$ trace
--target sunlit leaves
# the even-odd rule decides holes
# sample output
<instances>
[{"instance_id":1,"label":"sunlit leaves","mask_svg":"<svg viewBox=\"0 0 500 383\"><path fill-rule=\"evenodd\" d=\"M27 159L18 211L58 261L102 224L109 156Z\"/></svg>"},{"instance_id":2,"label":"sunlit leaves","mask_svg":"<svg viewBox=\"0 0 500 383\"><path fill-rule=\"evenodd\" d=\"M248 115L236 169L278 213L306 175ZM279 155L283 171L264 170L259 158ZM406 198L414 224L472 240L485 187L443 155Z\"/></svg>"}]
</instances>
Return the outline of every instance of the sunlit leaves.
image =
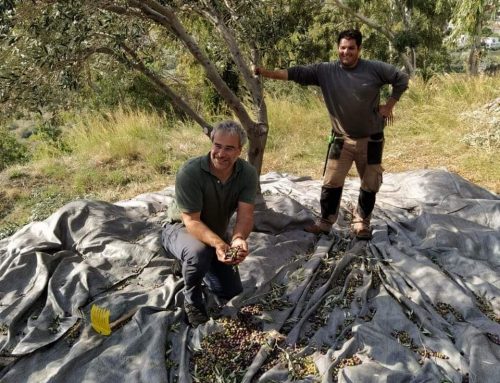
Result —
<instances>
[{"instance_id":1,"label":"sunlit leaves","mask_svg":"<svg viewBox=\"0 0 500 383\"><path fill-rule=\"evenodd\" d=\"M8 18L10 27L0 29L4 34L0 34L0 84L2 100L10 99L10 104L0 105L4 111L12 107L32 109L47 108L61 108L76 99L67 92L77 90L84 84L91 84L94 73L115 71L120 68L119 59L123 56L122 47L125 43L133 50L139 50L147 58L146 63L160 60L162 57L154 52L158 48L150 41L149 34L150 25L141 19L131 20L99 8L98 2L88 1L48 1L20 2L14 9L0 13L0 17ZM110 60L102 57L95 59L96 52L104 52L115 57L114 67L109 65Z\"/></svg>"}]
</instances>

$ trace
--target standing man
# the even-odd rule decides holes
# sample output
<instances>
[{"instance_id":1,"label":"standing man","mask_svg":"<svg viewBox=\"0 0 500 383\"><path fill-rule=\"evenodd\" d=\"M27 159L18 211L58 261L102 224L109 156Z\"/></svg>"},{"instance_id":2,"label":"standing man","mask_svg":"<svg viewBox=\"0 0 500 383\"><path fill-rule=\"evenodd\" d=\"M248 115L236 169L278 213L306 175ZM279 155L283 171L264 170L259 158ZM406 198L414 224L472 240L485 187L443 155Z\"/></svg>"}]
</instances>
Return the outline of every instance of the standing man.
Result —
<instances>
[{"instance_id":1,"label":"standing man","mask_svg":"<svg viewBox=\"0 0 500 383\"><path fill-rule=\"evenodd\" d=\"M184 306L188 322L194 327L206 322L208 318L202 291L202 284L204 280L209 289L218 297L225 300L231 299L242 291L242 285L238 269L233 266L242 262L248 254L247 238L253 227L254 202L257 189L257 173L254 167L239 157L243 146L247 140L246 132L236 121L226 121L216 125L211 134L212 148L208 154L187 161L177 173L175 188L176 201L182 216L182 222L167 226L162 233L162 241L164 248L182 262L182 273L185 285L184 290L185 301ZM226 233L230 218L236 210L236 222L230 237Z\"/></svg>"},{"instance_id":2,"label":"standing man","mask_svg":"<svg viewBox=\"0 0 500 383\"><path fill-rule=\"evenodd\" d=\"M374 207L376 194L381 186L383 169L381 164L384 141L384 125L391 122L393 117L392 111L394 106L408 86L408 76L391 65L383 62L360 59L362 37L359 30L347 30L340 33L337 40L339 60L334 62L328 62L273 71L258 67L254 68L254 74L273 79L291 80L303 85L316 85L320 87L332 122L333 141L329 150L320 199L321 218L314 224L304 229L317 234L330 232L332 224L336 222L344 183L349 170L354 162L361 180L361 184L357 206L353 212L352 231L355 236L362 239L371 239L370 217ZM392 92L385 105L380 103L380 90L386 84L391 84Z\"/></svg>"}]
</instances>

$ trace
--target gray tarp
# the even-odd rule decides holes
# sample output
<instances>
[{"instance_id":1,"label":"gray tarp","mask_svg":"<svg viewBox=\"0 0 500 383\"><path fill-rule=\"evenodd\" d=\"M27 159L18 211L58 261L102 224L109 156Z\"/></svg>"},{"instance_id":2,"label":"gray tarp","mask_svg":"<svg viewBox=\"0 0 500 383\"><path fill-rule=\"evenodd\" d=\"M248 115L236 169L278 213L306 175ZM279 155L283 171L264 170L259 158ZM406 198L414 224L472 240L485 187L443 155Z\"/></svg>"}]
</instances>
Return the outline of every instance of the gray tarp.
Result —
<instances>
[{"instance_id":1,"label":"gray tarp","mask_svg":"<svg viewBox=\"0 0 500 383\"><path fill-rule=\"evenodd\" d=\"M250 236L251 254L240 267L245 291L226 305L223 312L229 315L268 292L273 284L284 285L283 300L293 304L288 308L265 313L261 316L264 330L277 330L290 346L307 339L307 350L312 351L318 373L302 380L309 382L455 382L500 382L500 198L444 170L423 170L398 174L386 174L374 214L374 238L368 242L348 240L348 208L356 203L359 184L354 178L346 184L340 219L332 236L316 238L300 229L318 212L321 182L274 173L260 177L265 203L258 206L255 218L256 231ZM213 321L190 332L182 320L182 280L175 271L178 262L167 257L160 244L161 225L168 217L173 198L173 187L160 192L146 194L115 204L97 201L76 201L66 205L44 221L30 224L9 238L0 241L0 340L1 382L190 382L189 349L197 346L207 331L216 331L218 325ZM110 308L112 321L133 309L138 309L131 320L108 337L97 334L90 326L89 316L91 304ZM262 362L256 358L243 381L291 381L288 370L280 365L255 375ZM342 369L341 361L355 356L361 363ZM322 325L311 328L311 318L320 318Z\"/></svg>"}]
</instances>

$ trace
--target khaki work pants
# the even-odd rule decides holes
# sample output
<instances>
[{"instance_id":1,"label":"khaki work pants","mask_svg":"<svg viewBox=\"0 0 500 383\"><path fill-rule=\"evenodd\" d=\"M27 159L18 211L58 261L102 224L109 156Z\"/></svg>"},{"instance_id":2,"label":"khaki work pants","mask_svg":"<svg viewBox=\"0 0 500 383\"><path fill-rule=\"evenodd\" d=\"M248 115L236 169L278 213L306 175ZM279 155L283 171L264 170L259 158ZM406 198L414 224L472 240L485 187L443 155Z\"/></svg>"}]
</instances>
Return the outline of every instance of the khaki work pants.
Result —
<instances>
[{"instance_id":1,"label":"khaki work pants","mask_svg":"<svg viewBox=\"0 0 500 383\"><path fill-rule=\"evenodd\" d=\"M383 168L381 164L384 142L383 134L379 134L370 137L355 139L344 136L335 138L330 150L323 183L323 187L330 188L335 188L342 187L353 162L355 163L361 182L361 189L365 191L375 193L379 191L382 181Z\"/></svg>"}]
</instances>

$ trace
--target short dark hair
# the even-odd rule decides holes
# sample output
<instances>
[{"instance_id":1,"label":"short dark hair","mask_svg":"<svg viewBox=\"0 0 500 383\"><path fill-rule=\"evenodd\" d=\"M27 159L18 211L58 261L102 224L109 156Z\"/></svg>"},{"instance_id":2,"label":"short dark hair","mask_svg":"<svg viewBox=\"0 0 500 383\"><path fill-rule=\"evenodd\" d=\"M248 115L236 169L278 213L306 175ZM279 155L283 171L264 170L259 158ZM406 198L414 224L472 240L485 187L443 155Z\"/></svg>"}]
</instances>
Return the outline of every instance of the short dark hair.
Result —
<instances>
[{"instance_id":1,"label":"short dark hair","mask_svg":"<svg viewBox=\"0 0 500 383\"><path fill-rule=\"evenodd\" d=\"M247 141L247 136L246 132L243 128L238 122L231 120L223 121L215 125L210 135L211 140L213 141L215 134L218 132L225 134L238 136L241 148L245 145Z\"/></svg>"},{"instance_id":2,"label":"short dark hair","mask_svg":"<svg viewBox=\"0 0 500 383\"><path fill-rule=\"evenodd\" d=\"M348 29L350 30L345 30L339 33L337 44L340 44L341 39L353 39L355 40L358 47L360 47L362 43L362 35L360 31L356 29Z\"/></svg>"}]
</instances>

